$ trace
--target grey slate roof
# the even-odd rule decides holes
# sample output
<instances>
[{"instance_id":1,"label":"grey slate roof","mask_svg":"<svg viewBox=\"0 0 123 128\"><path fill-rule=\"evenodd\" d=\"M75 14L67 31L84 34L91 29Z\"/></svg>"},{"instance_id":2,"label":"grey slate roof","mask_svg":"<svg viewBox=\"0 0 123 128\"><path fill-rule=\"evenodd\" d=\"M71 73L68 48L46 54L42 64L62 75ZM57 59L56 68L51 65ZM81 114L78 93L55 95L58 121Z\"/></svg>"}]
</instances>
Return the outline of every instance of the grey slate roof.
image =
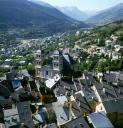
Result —
<instances>
[{"instance_id":1,"label":"grey slate roof","mask_svg":"<svg viewBox=\"0 0 123 128\"><path fill-rule=\"evenodd\" d=\"M85 121L84 117L80 116L77 118L72 120L65 124L65 128L90 128L86 121Z\"/></svg>"},{"instance_id":2,"label":"grey slate roof","mask_svg":"<svg viewBox=\"0 0 123 128\"><path fill-rule=\"evenodd\" d=\"M90 118L91 122L95 128L114 128L112 124L104 112L99 112L97 113L93 113L88 116Z\"/></svg>"},{"instance_id":3,"label":"grey slate roof","mask_svg":"<svg viewBox=\"0 0 123 128\"><path fill-rule=\"evenodd\" d=\"M58 101L52 104L53 106L53 108L55 112L57 119L57 121L58 125L62 125L66 123L69 119L68 116L68 112L69 112L67 107L64 106L65 101L67 101L67 98L65 96L64 96L57 97Z\"/></svg>"},{"instance_id":4,"label":"grey slate roof","mask_svg":"<svg viewBox=\"0 0 123 128\"><path fill-rule=\"evenodd\" d=\"M117 98L122 98L123 96L123 87L118 85L116 86L111 85L104 82L102 83L95 84L97 85L95 86L102 100L102 101L115 99L115 98L119 99Z\"/></svg>"},{"instance_id":5,"label":"grey slate roof","mask_svg":"<svg viewBox=\"0 0 123 128\"><path fill-rule=\"evenodd\" d=\"M116 112L123 113L123 98L121 98L119 99L114 100L116 99L112 100L111 100L103 102L103 104L105 108L108 113L112 112Z\"/></svg>"},{"instance_id":6,"label":"grey slate roof","mask_svg":"<svg viewBox=\"0 0 123 128\"><path fill-rule=\"evenodd\" d=\"M4 110L4 116L5 124L7 128L11 126L14 126L19 127L20 121L17 108L12 108L14 109L10 109Z\"/></svg>"},{"instance_id":7,"label":"grey slate roof","mask_svg":"<svg viewBox=\"0 0 123 128\"><path fill-rule=\"evenodd\" d=\"M54 123L50 124L49 124L45 127L43 128L57 128L56 124Z\"/></svg>"}]
</instances>

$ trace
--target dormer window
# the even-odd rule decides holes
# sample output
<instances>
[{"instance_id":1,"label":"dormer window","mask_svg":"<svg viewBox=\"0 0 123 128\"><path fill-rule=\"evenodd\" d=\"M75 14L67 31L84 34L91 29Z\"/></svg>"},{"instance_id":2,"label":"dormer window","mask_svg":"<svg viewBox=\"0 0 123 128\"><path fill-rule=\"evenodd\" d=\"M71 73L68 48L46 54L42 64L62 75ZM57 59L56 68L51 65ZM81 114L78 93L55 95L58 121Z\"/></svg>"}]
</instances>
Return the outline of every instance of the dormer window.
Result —
<instances>
[{"instance_id":1,"label":"dormer window","mask_svg":"<svg viewBox=\"0 0 123 128\"><path fill-rule=\"evenodd\" d=\"M79 124L81 128L83 128L85 126L81 123Z\"/></svg>"}]
</instances>

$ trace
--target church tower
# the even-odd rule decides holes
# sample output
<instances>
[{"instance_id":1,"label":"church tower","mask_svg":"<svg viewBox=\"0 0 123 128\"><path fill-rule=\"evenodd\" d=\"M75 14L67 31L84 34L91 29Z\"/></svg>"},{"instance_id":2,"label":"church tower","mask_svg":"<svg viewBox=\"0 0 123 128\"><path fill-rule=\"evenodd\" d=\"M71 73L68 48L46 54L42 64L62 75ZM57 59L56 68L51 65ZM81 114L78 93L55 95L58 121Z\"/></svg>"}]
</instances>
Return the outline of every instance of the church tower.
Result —
<instances>
[{"instance_id":1,"label":"church tower","mask_svg":"<svg viewBox=\"0 0 123 128\"><path fill-rule=\"evenodd\" d=\"M54 50L53 59L53 70L58 71L60 74L61 69L62 71L63 66L63 62L62 55L60 55L60 52L56 50L55 52Z\"/></svg>"},{"instance_id":2,"label":"church tower","mask_svg":"<svg viewBox=\"0 0 123 128\"><path fill-rule=\"evenodd\" d=\"M37 50L35 54L35 74L36 80L40 80L41 78L41 63L42 61L41 50Z\"/></svg>"}]
</instances>

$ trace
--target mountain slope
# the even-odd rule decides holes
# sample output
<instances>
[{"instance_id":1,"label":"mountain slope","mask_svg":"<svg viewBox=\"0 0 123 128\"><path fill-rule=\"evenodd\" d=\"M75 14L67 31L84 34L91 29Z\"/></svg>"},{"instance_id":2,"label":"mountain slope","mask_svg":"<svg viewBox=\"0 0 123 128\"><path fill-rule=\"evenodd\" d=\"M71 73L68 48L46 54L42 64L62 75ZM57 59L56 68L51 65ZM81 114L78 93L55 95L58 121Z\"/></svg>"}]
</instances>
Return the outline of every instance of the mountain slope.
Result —
<instances>
[{"instance_id":1,"label":"mountain slope","mask_svg":"<svg viewBox=\"0 0 123 128\"><path fill-rule=\"evenodd\" d=\"M84 12L79 10L78 8L74 7L57 7L57 9L66 15L76 20L81 21L82 21L88 18L88 15Z\"/></svg>"},{"instance_id":2,"label":"mountain slope","mask_svg":"<svg viewBox=\"0 0 123 128\"><path fill-rule=\"evenodd\" d=\"M86 20L86 23L90 23L96 25L103 25L113 22L118 21L123 19L123 3L119 4L115 6L108 9L104 10L97 14L93 16Z\"/></svg>"},{"instance_id":3,"label":"mountain slope","mask_svg":"<svg viewBox=\"0 0 123 128\"><path fill-rule=\"evenodd\" d=\"M40 0L29 0L27 1L33 2L40 5L45 7L54 8L54 7L47 3L43 2Z\"/></svg>"},{"instance_id":4,"label":"mountain slope","mask_svg":"<svg viewBox=\"0 0 123 128\"><path fill-rule=\"evenodd\" d=\"M42 6L26 0L0 0L0 27L1 29L3 25L9 28L14 27L27 29L26 28L32 29L32 31L37 31L37 29L41 31L43 33L53 33L60 32L72 29L79 27L86 27L87 25L83 23L77 22L64 15L64 14L57 10L57 9L44 6Z\"/></svg>"}]
</instances>

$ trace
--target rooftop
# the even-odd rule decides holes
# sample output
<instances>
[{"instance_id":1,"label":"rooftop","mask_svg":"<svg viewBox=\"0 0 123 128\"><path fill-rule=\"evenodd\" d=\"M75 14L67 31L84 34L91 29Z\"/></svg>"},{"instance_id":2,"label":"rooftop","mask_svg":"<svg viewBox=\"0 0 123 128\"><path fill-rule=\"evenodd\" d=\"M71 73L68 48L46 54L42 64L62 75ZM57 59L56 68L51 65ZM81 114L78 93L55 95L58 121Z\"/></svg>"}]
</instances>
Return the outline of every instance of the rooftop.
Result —
<instances>
[{"instance_id":1,"label":"rooftop","mask_svg":"<svg viewBox=\"0 0 123 128\"><path fill-rule=\"evenodd\" d=\"M57 97L57 99L58 101L54 103L53 104L53 108L55 112L57 119L58 126L59 125L63 125L64 124L69 120L68 115L68 110L64 105L64 104L67 100L68 99L64 96L59 96L61 97Z\"/></svg>"},{"instance_id":2,"label":"rooftop","mask_svg":"<svg viewBox=\"0 0 123 128\"><path fill-rule=\"evenodd\" d=\"M88 116L89 122L92 123L95 128L114 128L112 124L104 112L99 112L97 113L93 113Z\"/></svg>"},{"instance_id":3,"label":"rooftop","mask_svg":"<svg viewBox=\"0 0 123 128\"><path fill-rule=\"evenodd\" d=\"M66 123L65 126L65 128L89 128L89 126L86 122L83 116L79 116L79 117Z\"/></svg>"}]
</instances>

